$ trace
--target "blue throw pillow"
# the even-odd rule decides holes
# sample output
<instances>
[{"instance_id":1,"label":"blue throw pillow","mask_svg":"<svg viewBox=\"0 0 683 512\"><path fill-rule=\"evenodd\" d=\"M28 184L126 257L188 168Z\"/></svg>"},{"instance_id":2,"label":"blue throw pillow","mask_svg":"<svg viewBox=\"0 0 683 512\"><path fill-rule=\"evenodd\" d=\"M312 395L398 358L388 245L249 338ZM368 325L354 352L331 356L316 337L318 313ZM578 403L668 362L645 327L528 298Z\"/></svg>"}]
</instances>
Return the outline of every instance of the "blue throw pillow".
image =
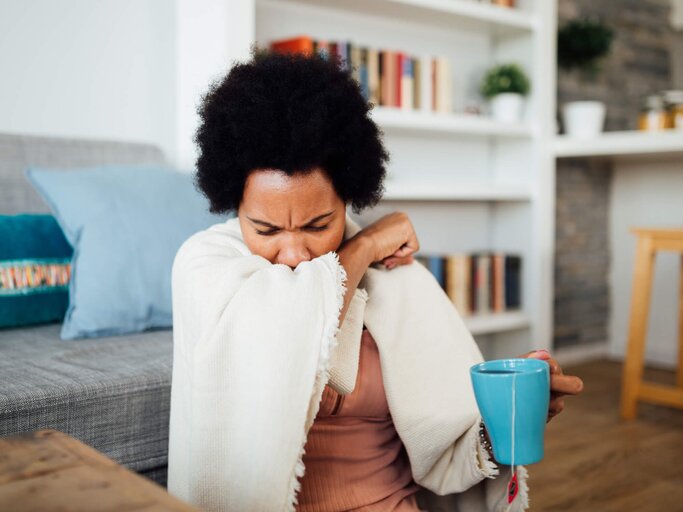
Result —
<instances>
[{"instance_id":1,"label":"blue throw pillow","mask_svg":"<svg viewBox=\"0 0 683 512\"><path fill-rule=\"evenodd\" d=\"M63 170L29 169L27 174L32 184L49 204L68 240L74 248L68 307L61 332L62 339L116 335L137 332L153 328L166 328L172 326L171 279L172 263L178 248L189 236L214 224L225 221L227 217L208 213L208 201L195 189L191 175L157 167L104 166L92 168Z\"/></svg>"},{"instance_id":2,"label":"blue throw pillow","mask_svg":"<svg viewBox=\"0 0 683 512\"><path fill-rule=\"evenodd\" d=\"M68 304L68 288L72 250L56 220L52 215L23 214L10 216L0 215L0 328L12 327L61 321L64 317Z\"/></svg>"}]
</instances>

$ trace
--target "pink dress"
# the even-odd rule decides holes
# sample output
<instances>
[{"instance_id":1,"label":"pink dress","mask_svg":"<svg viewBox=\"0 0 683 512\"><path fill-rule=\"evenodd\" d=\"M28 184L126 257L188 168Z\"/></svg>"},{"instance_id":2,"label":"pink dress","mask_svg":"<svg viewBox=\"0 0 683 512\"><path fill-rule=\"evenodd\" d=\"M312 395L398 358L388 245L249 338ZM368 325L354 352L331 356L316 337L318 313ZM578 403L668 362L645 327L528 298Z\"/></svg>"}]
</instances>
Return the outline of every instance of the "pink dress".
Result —
<instances>
[{"instance_id":1,"label":"pink dress","mask_svg":"<svg viewBox=\"0 0 683 512\"><path fill-rule=\"evenodd\" d=\"M298 512L371 511L415 512L420 511L414 498L419 486L414 482L407 453L395 429L390 415L382 380L379 353L374 340L368 330L364 328L361 341L359 369L355 389L349 395L341 395L328 386L324 389L320 409L308 434L303 460L306 470L301 482L297 508Z\"/></svg>"}]
</instances>

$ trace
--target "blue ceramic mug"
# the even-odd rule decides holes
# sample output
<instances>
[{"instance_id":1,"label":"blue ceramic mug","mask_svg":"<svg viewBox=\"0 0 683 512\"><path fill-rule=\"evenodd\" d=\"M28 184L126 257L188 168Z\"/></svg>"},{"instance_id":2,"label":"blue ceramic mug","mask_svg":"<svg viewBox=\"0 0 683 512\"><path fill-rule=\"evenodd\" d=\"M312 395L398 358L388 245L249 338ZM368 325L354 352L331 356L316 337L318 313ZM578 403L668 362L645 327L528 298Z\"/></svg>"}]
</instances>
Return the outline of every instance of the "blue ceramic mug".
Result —
<instances>
[{"instance_id":1,"label":"blue ceramic mug","mask_svg":"<svg viewBox=\"0 0 683 512\"><path fill-rule=\"evenodd\" d=\"M491 440L494 456L497 462L508 465L513 464L513 447L514 449L514 465L524 465L539 462L544 456L544 433L547 420L550 395L550 381L549 366L546 361L537 359L518 358L487 361L470 367L470 372L477 403Z\"/></svg>"}]
</instances>

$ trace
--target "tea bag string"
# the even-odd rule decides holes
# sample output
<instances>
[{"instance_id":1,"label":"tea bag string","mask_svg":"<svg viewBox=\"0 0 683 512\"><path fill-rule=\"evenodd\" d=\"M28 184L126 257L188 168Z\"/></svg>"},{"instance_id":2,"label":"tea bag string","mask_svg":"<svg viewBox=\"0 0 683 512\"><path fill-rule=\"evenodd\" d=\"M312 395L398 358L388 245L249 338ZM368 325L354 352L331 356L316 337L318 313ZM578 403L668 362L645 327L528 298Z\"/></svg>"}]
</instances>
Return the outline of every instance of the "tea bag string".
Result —
<instances>
[{"instance_id":1,"label":"tea bag string","mask_svg":"<svg viewBox=\"0 0 683 512\"><path fill-rule=\"evenodd\" d=\"M516 496L517 489L514 490L514 496L511 496L511 489L513 485L518 485L515 481L515 446L516 402L516 378L517 372L513 372L512 377L512 392L511 415L511 476L505 491L506 492L504 500L508 503L506 510L510 510L512 506L512 502Z\"/></svg>"},{"instance_id":2,"label":"tea bag string","mask_svg":"<svg viewBox=\"0 0 683 512\"><path fill-rule=\"evenodd\" d=\"M511 478L514 477L515 471L515 432L516 418L515 420L516 412L516 377L517 373L515 372L512 377L512 406L511 423L512 421L511 430L511 451L512 449L511 458Z\"/></svg>"}]
</instances>

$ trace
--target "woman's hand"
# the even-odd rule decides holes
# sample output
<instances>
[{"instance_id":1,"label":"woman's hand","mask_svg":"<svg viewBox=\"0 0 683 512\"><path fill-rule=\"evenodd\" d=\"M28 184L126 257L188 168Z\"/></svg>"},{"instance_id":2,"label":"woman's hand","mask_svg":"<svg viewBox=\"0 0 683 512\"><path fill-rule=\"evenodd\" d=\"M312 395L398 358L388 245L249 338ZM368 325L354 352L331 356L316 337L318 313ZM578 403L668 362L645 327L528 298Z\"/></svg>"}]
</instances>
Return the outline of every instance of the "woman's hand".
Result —
<instances>
[{"instance_id":1,"label":"woman's hand","mask_svg":"<svg viewBox=\"0 0 683 512\"><path fill-rule=\"evenodd\" d=\"M547 422L562 411L565 405L563 397L567 395L576 395L583 390L583 382L580 378L575 376L565 375L556 360L552 358L549 352L545 350L537 350L518 357L525 358L534 358L547 361L549 365L551 382L550 381L551 394Z\"/></svg>"},{"instance_id":2,"label":"woman's hand","mask_svg":"<svg viewBox=\"0 0 683 512\"><path fill-rule=\"evenodd\" d=\"M363 229L358 235L368 239L372 248L373 262L380 261L389 269L413 262L413 254L419 250L419 243L413 226L406 213L400 212L394 212L383 217Z\"/></svg>"}]
</instances>

